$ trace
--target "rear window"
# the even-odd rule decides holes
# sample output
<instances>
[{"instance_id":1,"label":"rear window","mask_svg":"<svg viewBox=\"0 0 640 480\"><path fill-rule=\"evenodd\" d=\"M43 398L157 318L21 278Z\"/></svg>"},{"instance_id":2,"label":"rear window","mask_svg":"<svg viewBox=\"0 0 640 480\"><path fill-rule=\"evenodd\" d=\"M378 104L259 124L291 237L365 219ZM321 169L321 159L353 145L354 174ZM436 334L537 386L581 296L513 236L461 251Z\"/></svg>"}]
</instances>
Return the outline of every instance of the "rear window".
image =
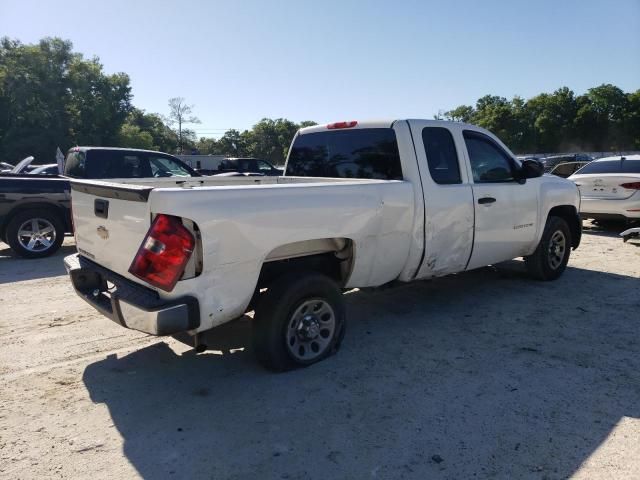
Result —
<instances>
[{"instance_id":1,"label":"rear window","mask_svg":"<svg viewBox=\"0 0 640 480\"><path fill-rule=\"evenodd\" d=\"M286 169L286 176L378 179L402 180L402 173L397 142L394 130L389 128L369 128L350 130L310 133L297 136L290 153Z\"/></svg>"},{"instance_id":2,"label":"rear window","mask_svg":"<svg viewBox=\"0 0 640 480\"><path fill-rule=\"evenodd\" d=\"M576 174L594 174L617 173L640 173L640 160L630 159L618 160L595 161L588 164L576 172Z\"/></svg>"}]
</instances>

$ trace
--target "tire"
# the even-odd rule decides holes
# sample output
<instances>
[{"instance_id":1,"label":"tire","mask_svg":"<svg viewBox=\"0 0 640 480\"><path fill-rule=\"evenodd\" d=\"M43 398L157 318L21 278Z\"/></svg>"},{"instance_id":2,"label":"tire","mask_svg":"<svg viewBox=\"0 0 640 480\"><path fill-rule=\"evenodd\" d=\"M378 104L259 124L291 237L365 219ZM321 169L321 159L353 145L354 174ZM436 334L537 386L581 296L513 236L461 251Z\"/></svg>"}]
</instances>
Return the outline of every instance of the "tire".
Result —
<instances>
[{"instance_id":1,"label":"tire","mask_svg":"<svg viewBox=\"0 0 640 480\"><path fill-rule=\"evenodd\" d=\"M17 214L9 221L6 231L6 240L10 247L19 255L25 258L40 258L48 256L56 252L60 247L64 239L64 227L62 222L58 215L51 211L34 209L24 211ZM30 234L36 226L36 235Z\"/></svg>"},{"instance_id":2,"label":"tire","mask_svg":"<svg viewBox=\"0 0 640 480\"><path fill-rule=\"evenodd\" d=\"M273 281L266 292L262 294L254 315L252 334L253 350L259 362L268 369L276 371L285 371L299 367L305 367L318 362L335 353L339 348L345 333L345 310L344 299L336 282L324 275L313 272L291 272Z\"/></svg>"},{"instance_id":3,"label":"tire","mask_svg":"<svg viewBox=\"0 0 640 480\"><path fill-rule=\"evenodd\" d=\"M550 216L547 220L543 234L539 244L535 251L532 255L525 257L525 262L530 275L535 279L545 281L555 280L560 277L566 268L570 255L572 241L569 227L566 221L562 218L554 216Z\"/></svg>"}]
</instances>

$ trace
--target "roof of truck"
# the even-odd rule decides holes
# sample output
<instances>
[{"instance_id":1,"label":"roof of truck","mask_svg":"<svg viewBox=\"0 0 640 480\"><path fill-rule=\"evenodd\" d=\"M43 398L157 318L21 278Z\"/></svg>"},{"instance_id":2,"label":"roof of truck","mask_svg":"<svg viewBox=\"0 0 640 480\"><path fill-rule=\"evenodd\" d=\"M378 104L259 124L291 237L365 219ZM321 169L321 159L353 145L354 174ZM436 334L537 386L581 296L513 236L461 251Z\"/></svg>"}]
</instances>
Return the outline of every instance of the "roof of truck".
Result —
<instances>
[{"instance_id":1,"label":"roof of truck","mask_svg":"<svg viewBox=\"0 0 640 480\"><path fill-rule=\"evenodd\" d=\"M456 122L443 120L402 118L404 119L385 119L357 120L343 121L321 124L303 128L299 130L300 134L312 133L334 129L343 129L380 128L391 128L394 123L402 121L416 121L425 122L429 124L442 126L447 125L466 126L471 127L474 129L479 129L479 127L473 125L460 122ZM334 126L342 124L345 126Z\"/></svg>"}]
</instances>

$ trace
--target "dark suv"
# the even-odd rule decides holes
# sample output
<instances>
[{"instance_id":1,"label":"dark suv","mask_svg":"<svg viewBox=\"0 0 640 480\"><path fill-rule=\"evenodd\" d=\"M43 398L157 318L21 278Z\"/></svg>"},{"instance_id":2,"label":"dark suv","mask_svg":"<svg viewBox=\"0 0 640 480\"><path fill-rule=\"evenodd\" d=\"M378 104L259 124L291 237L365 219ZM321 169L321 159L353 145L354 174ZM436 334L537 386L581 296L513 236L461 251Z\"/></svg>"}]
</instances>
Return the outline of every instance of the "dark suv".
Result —
<instances>
[{"instance_id":1,"label":"dark suv","mask_svg":"<svg viewBox=\"0 0 640 480\"><path fill-rule=\"evenodd\" d=\"M65 162L64 175L1 174L0 179L0 239L6 242L18 255L29 258L39 258L53 254L61 246L65 234L73 231L70 212L70 185L69 178L80 179L109 179L200 176L197 172L175 157L161 152L103 147L76 147L69 150Z\"/></svg>"}]
</instances>

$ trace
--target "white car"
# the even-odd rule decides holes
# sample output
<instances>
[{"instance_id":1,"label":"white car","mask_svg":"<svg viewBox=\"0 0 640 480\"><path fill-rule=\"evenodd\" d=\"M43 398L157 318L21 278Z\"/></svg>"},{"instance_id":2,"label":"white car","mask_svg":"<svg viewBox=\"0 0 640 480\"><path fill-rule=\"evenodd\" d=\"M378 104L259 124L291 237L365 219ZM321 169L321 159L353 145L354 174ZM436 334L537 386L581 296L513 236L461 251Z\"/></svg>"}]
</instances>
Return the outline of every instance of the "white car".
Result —
<instances>
[{"instance_id":1,"label":"white car","mask_svg":"<svg viewBox=\"0 0 640 480\"><path fill-rule=\"evenodd\" d=\"M631 155L601 158L588 164L569 177L579 188L581 195L581 202L580 213L583 218L599 220L621 220L628 221L640 218L640 155Z\"/></svg>"},{"instance_id":2,"label":"white car","mask_svg":"<svg viewBox=\"0 0 640 480\"><path fill-rule=\"evenodd\" d=\"M553 281L564 272L572 248L580 244L579 193L574 184L559 177L544 175L541 163L530 160L520 161L490 132L468 124L422 120L393 120L370 122L342 122L305 128L297 133L290 148L284 176L238 177L202 177L182 179L128 179L127 184L80 180L71 182L77 253L64 259L77 293L106 316L125 327L160 336L187 331L199 342L201 332L239 317L255 308L253 336L254 352L265 365L279 371L316 362L335 352L343 338L346 316L342 288L367 287L444 276L524 256L533 278Z\"/></svg>"}]
</instances>

